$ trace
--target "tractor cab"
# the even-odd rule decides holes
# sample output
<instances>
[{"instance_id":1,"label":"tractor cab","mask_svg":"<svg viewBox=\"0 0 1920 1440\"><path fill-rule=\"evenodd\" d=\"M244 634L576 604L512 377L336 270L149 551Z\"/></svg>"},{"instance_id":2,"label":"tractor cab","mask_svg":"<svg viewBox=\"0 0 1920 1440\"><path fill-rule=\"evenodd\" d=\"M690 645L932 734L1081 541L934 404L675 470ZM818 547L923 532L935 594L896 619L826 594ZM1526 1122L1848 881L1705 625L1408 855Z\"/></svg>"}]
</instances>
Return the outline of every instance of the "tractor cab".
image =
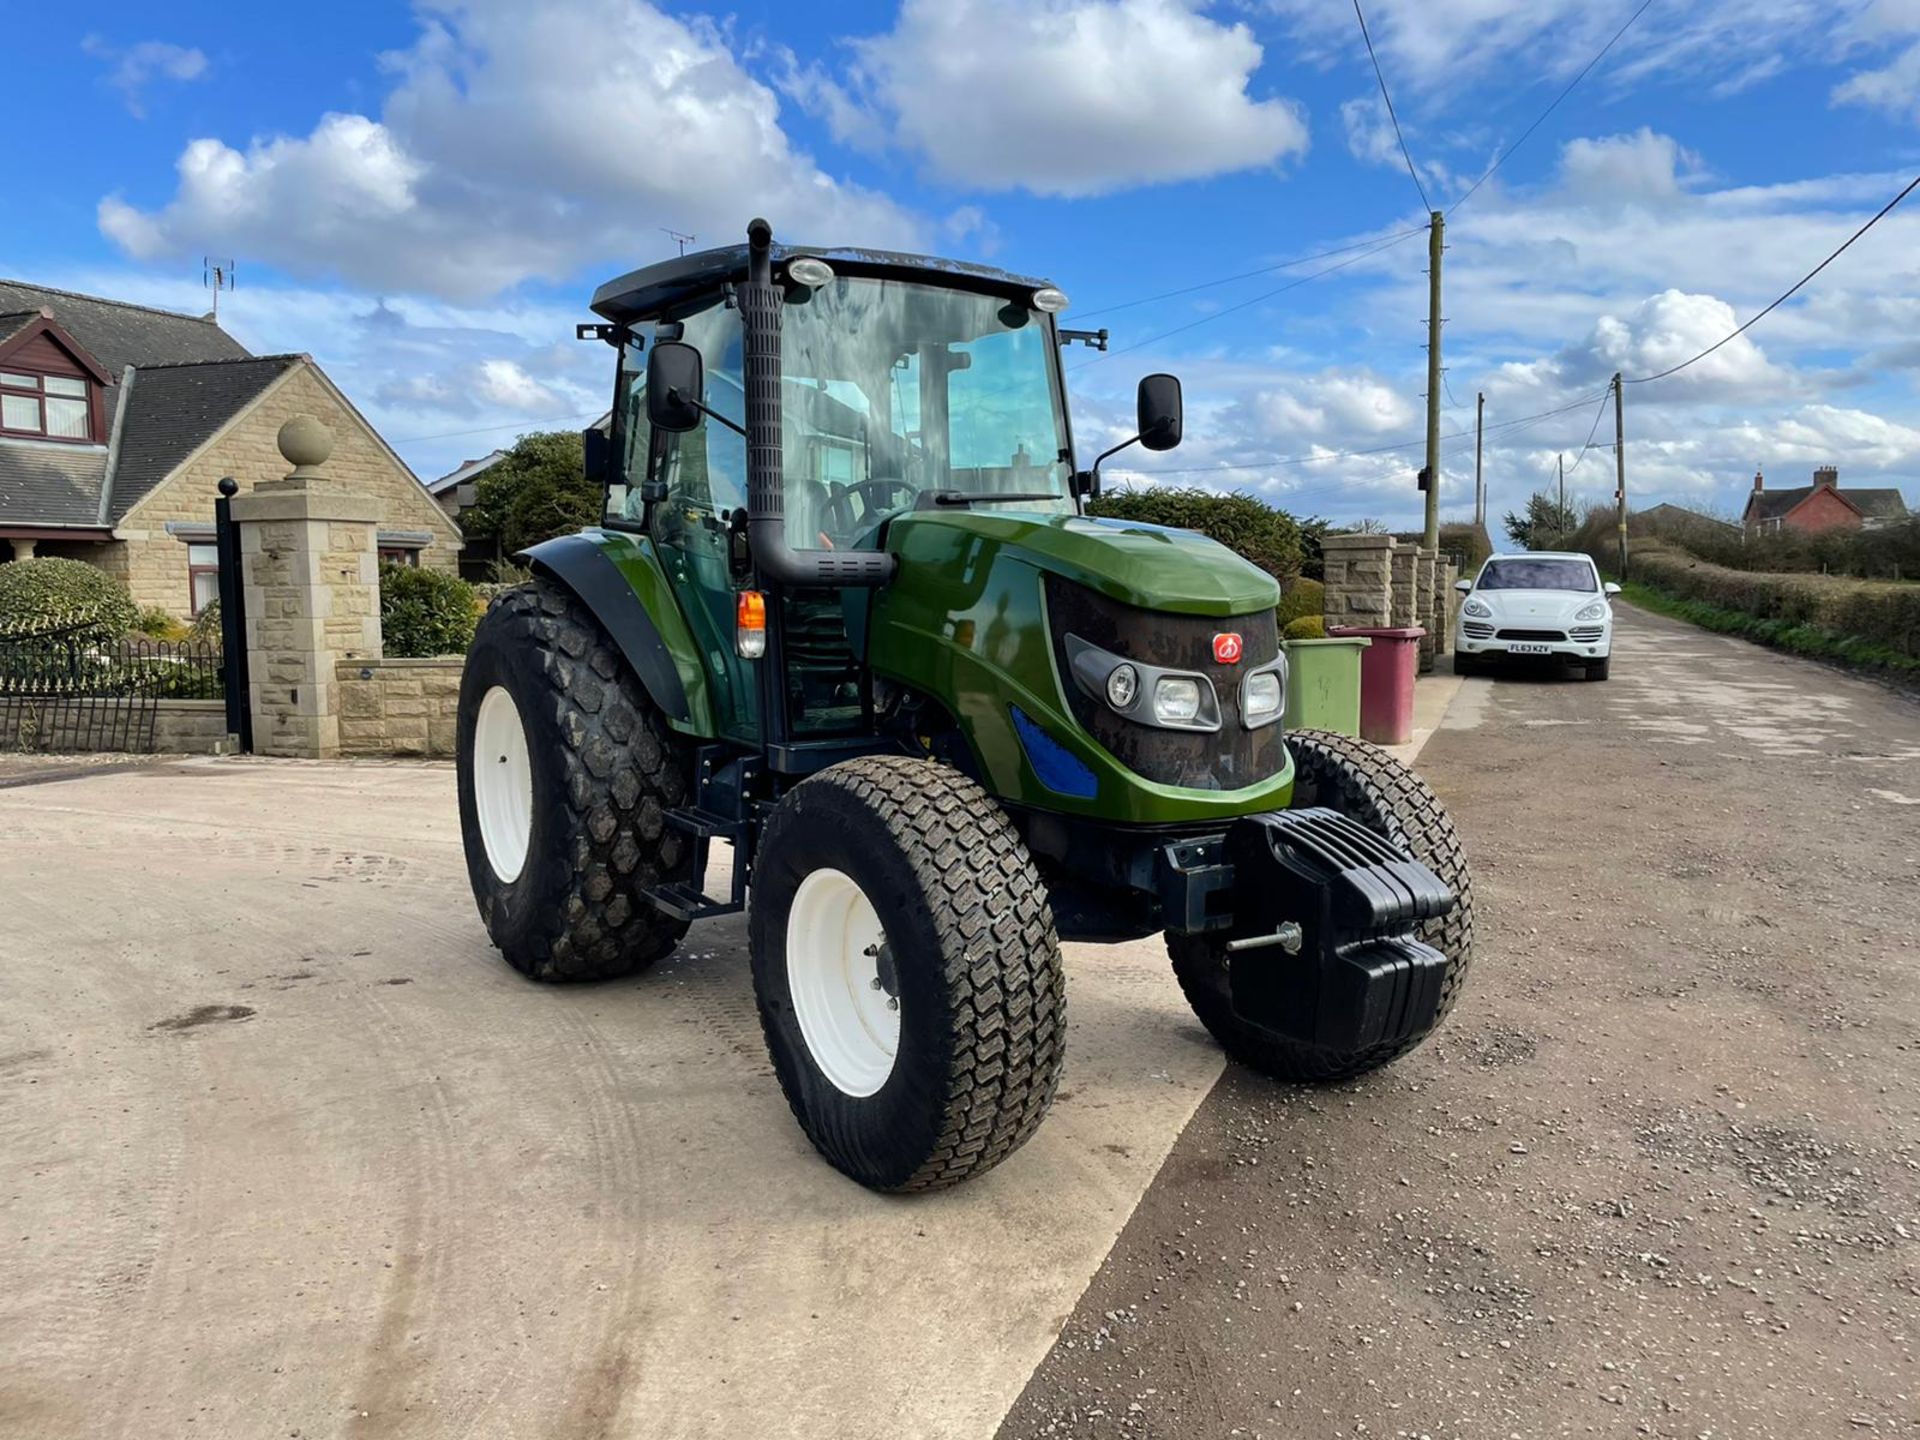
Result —
<instances>
[{"instance_id":1,"label":"tractor cab","mask_svg":"<svg viewBox=\"0 0 1920 1440\"><path fill-rule=\"evenodd\" d=\"M871 693L862 682L862 652L871 593L891 520L918 511L963 509L1077 514L1071 442L1054 319L1067 298L1045 282L984 267L883 252L769 246L769 281L777 293L778 530L760 530L759 549L783 552L788 566L756 564L750 472L747 336L740 299L751 261L748 247L706 252L650 266L602 286L593 302L621 356L610 430L601 462L609 500L605 524L650 535L680 601L726 676L732 732L741 739L761 733L758 698L779 709L770 726L798 738L857 733L871 724ZM762 697L740 634L743 604L766 621L762 645L778 649L783 685Z\"/></svg>"}]
</instances>

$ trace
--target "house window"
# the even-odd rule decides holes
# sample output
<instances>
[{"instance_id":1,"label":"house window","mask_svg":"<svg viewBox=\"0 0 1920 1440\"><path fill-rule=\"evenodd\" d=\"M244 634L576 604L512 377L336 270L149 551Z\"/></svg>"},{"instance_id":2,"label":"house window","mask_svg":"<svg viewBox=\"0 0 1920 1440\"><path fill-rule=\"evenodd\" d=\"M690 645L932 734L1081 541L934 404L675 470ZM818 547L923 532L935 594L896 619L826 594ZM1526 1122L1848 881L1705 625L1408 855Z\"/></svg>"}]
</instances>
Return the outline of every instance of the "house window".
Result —
<instances>
[{"instance_id":1,"label":"house window","mask_svg":"<svg viewBox=\"0 0 1920 1440\"><path fill-rule=\"evenodd\" d=\"M219 562L217 544L210 543L189 543L187 547L191 614L197 616L208 606L219 599Z\"/></svg>"},{"instance_id":2,"label":"house window","mask_svg":"<svg viewBox=\"0 0 1920 1440\"><path fill-rule=\"evenodd\" d=\"M79 378L33 374L0 370L0 431L37 435L57 439L85 441L91 439L90 410L87 382Z\"/></svg>"},{"instance_id":3,"label":"house window","mask_svg":"<svg viewBox=\"0 0 1920 1440\"><path fill-rule=\"evenodd\" d=\"M378 550L379 563L383 565L390 564L411 568L418 568L420 550L416 547L380 546Z\"/></svg>"}]
</instances>

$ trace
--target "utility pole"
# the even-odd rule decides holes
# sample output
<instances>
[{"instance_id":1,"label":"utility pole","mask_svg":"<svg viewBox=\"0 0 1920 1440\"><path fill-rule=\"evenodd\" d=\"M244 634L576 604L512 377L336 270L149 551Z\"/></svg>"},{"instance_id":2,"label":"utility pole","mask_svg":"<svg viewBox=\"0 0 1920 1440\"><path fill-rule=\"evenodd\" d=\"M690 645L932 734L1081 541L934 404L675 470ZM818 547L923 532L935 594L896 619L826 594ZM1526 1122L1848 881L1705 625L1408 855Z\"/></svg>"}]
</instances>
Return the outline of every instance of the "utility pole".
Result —
<instances>
[{"instance_id":1,"label":"utility pole","mask_svg":"<svg viewBox=\"0 0 1920 1440\"><path fill-rule=\"evenodd\" d=\"M1616 425L1616 443L1617 513L1620 575L1624 582L1628 572L1628 552L1626 482L1624 455L1623 390L1621 373L1616 372L1612 380Z\"/></svg>"},{"instance_id":2,"label":"utility pole","mask_svg":"<svg viewBox=\"0 0 1920 1440\"><path fill-rule=\"evenodd\" d=\"M1485 528L1485 495L1482 462L1482 452L1485 398L1483 392L1477 396L1475 470L1475 522L1477 527Z\"/></svg>"},{"instance_id":3,"label":"utility pole","mask_svg":"<svg viewBox=\"0 0 1920 1440\"><path fill-rule=\"evenodd\" d=\"M1557 457L1558 485L1558 508L1556 512L1556 531L1563 539L1566 532L1566 504L1564 454L1560 453Z\"/></svg>"},{"instance_id":4,"label":"utility pole","mask_svg":"<svg viewBox=\"0 0 1920 1440\"><path fill-rule=\"evenodd\" d=\"M1429 273L1430 287L1427 397L1426 467L1430 478L1425 498L1424 548L1437 551L1439 540L1440 442L1442 372L1441 327L1441 275L1445 220L1443 211L1430 211Z\"/></svg>"}]
</instances>

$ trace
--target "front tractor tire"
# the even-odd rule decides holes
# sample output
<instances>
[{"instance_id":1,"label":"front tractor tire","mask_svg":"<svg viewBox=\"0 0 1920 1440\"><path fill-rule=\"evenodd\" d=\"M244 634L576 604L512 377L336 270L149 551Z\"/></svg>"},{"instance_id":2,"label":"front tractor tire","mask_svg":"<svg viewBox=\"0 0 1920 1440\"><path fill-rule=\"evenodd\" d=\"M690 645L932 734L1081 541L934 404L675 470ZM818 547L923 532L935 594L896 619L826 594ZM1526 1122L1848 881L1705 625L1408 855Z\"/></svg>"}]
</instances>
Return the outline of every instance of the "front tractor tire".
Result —
<instances>
[{"instance_id":1,"label":"front tractor tire","mask_svg":"<svg viewBox=\"0 0 1920 1440\"><path fill-rule=\"evenodd\" d=\"M1457 905L1445 916L1421 922L1411 933L1447 958L1434 1025L1425 1030L1357 1052L1333 1051L1276 1036L1242 1019L1232 1008L1227 952L1219 941L1196 935L1169 935L1168 944L1177 979L1197 1017L1234 1060L1267 1075L1289 1081L1323 1083L1344 1080L1378 1068L1417 1046L1442 1022L1457 1000L1471 963L1473 939L1471 880L1466 858L1450 816L1424 781L1397 759L1367 742L1330 732L1299 729L1285 737L1297 768L1293 807L1326 806L1345 814L1426 866L1457 895Z\"/></svg>"},{"instance_id":2,"label":"front tractor tire","mask_svg":"<svg viewBox=\"0 0 1920 1440\"><path fill-rule=\"evenodd\" d=\"M690 760L601 624L568 590L541 579L502 594L481 620L463 672L457 747L458 797L466 862L479 913L493 942L513 968L535 980L555 982L605 979L641 971L671 951L687 929L644 899L646 889L685 876L692 864L692 841L666 823L666 811L686 801Z\"/></svg>"},{"instance_id":3,"label":"front tractor tire","mask_svg":"<svg viewBox=\"0 0 1920 1440\"><path fill-rule=\"evenodd\" d=\"M959 772L933 761L892 756L852 759L825 770L790 790L768 820L756 853L750 915L752 971L762 1023L776 1072L795 1117L820 1154L850 1178L879 1191L924 1191L950 1186L994 1167L1033 1135L1054 1098L1065 1050L1064 978L1059 945L1045 889L1018 835L991 797Z\"/></svg>"}]
</instances>

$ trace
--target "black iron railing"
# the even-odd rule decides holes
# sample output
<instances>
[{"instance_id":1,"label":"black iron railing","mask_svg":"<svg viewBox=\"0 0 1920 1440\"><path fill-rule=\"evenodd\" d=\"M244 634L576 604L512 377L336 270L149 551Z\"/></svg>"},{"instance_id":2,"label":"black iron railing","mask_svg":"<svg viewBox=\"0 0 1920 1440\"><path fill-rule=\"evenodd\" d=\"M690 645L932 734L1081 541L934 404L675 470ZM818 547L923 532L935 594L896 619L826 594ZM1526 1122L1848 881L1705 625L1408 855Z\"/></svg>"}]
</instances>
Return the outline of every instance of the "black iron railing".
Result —
<instances>
[{"instance_id":1,"label":"black iron railing","mask_svg":"<svg viewBox=\"0 0 1920 1440\"><path fill-rule=\"evenodd\" d=\"M0 750L151 751L158 700L167 699L222 699L224 694L220 647L195 640L175 642L150 639L101 640L70 635L0 636Z\"/></svg>"}]
</instances>

